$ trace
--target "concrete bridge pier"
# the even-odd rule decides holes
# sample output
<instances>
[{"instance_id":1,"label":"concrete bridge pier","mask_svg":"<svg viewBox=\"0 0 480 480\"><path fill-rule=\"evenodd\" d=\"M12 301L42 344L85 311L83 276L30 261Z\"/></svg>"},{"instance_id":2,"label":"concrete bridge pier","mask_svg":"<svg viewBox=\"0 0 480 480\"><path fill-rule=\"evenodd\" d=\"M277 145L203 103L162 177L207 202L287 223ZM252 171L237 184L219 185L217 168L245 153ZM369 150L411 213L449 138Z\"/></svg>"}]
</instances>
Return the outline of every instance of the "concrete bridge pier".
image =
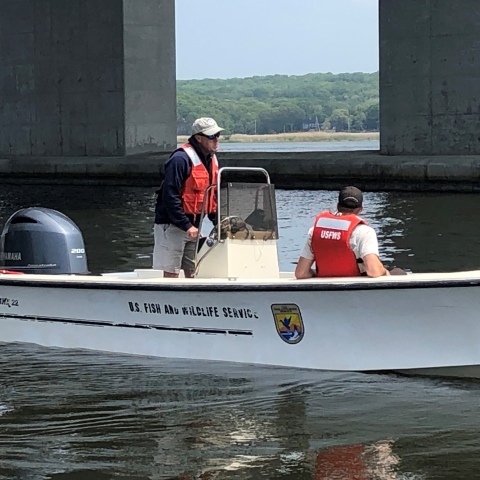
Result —
<instances>
[{"instance_id":1,"label":"concrete bridge pier","mask_svg":"<svg viewBox=\"0 0 480 480\"><path fill-rule=\"evenodd\" d=\"M0 155L59 156L119 156L147 151L152 152L172 150L176 145L175 0L0 0Z\"/></svg>"},{"instance_id":2,"label":"concrete bridge pier","mask_svg":"<svg viewBox=\"0 0 480 480\"><path fill-rule=\"evenodd\" d=\"M480 3L476 0L379 0L380 16L380 144L381 154L394 155L479 155L480 149Z\"/></svg>"}]
</instances>

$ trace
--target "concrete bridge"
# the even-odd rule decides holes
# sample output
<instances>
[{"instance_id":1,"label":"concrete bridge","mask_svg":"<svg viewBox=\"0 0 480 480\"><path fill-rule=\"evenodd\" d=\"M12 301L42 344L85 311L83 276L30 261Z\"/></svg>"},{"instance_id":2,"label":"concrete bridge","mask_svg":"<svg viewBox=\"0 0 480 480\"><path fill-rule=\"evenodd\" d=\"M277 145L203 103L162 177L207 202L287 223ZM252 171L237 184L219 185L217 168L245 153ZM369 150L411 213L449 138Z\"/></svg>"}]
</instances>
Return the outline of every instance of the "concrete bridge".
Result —
<instances>
[{"instance_id":1,"label":"concrete bridge","mask_svg":"<svg viewBox=\"0 0 480 480\"><path fill-rule=\"evenodd\" d=\"M175 0L0 0L0 156L59 157L120 157L137 153L170 151L176 146ZM380 81L381 153L391 155L475 155L480 153L480 5L477 0L379 0L380 38Z\"/></svg>"}]
</instances>

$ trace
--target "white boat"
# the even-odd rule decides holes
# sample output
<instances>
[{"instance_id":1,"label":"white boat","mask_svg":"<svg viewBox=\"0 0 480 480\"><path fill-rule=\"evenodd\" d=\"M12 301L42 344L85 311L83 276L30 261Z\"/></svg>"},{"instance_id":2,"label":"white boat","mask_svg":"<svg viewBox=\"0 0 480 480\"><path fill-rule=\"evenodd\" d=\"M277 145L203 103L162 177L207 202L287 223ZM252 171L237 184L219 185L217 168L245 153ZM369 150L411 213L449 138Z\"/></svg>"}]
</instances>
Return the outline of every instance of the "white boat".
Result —
<instances>
[{"instance_id":1,"label":"white boat","mask_svg":"<svg viewBox=\"0 0 480 480\"><path fill-rule=\"evenodd\" d=\"M85 349L160 357L245 363L321 370L371 372L396 371L407 373L459 377L480 377L480 319L479 314L480 272L414 274L374 278L322 278L296 281L292 272L279 272L277 242L278 235L274 189L264 169L241 169L225 168L220 170L217 184L225 186L219 192L219 209L217 225L198 250L196 278L163 278L161 271L145 270L97 275L86 274L86 257L82 237L74 223L66 217L52 210L37 208L20 210L8 220L2 232L0 255L4 269L22 274L0 273L0 342L28 342L50 347ZM231 170L241 174L259 172L265 175L265 182L221 183Z\"/></svg>"}]
</instances>

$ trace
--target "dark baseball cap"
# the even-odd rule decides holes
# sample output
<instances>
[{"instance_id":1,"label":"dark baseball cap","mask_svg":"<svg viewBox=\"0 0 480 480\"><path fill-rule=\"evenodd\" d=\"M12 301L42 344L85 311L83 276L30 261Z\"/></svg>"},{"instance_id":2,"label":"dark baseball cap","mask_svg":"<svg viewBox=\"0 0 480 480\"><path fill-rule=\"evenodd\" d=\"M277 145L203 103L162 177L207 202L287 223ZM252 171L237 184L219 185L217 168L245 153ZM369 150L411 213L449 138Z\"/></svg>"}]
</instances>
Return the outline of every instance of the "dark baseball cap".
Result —
<instances>
[{"instance_id":1,"label":"dark baseball cap","mask_svg":"<svg viewBox=\"0 0 480 480\"><path fill-rule=\"evenodd\" d=\"M350 209L354 209L362 207L363 201L363 195L361 191L357 188L353 186L346 186L340 190L338 202L339 206Z\"/></svg>"}]
</instances>

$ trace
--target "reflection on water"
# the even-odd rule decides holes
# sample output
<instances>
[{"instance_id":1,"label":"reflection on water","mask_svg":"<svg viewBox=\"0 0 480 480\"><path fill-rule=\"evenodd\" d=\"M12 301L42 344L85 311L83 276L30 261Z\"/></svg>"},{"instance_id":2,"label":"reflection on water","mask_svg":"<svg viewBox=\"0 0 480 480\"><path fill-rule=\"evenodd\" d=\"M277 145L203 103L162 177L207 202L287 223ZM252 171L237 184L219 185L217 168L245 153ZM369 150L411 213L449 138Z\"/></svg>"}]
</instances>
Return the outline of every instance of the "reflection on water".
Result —
<instances>
[{"instance_id":1,"label":"reflection on water","mask_svg":"<svg viewBox=\"0 0 480 480\"><path fill-rule=\"evenodd\" d=\"M316 455L313 478L316 480L323 480L335 478L356 479L380 478L386 480L393 480L399 478L396 472L396 468L399 463L400 459L393 451L394 442L391 440L383 440L369 444L359 444L336 446L323 450Z\"/></svg>"},{"instance_id":2,"label":"reflection on water","mask_svg":"<svg viewBox=\"0 0 480 480\"><path fill-rule=\"evenodd\" d=\"M296 479L388 479L475 478L476 460L480 447L478 423L473 420L480 415L479 384L389 376L303 371L288 372L278 368L180 361L65 351L31 346L3 345L0 360L2 374L0 430L0 479L92 479L102 478L167 479L253 479L257 478Z\"/></svg>"},{"instance_id":3,"label":"reflection on water","mask_svg":"<svg viewBox=\"0 0 480 480\"><path fill-rule=\"evenodd\" d=\"M478 478L478 455L480 451L480 384L473 382L308 371L109 355L98 353L63 351L22 345L0 345L0 479L255 479L451 479ZM437 271L476 268L478 229L474 213L476 195L365 193L365 218L379 233L382 257L387 263L418 271ZM83 231L91 270L98 272L149 267L152 249L153 189L100 187L4 187L0 201L0 223L19 208L34 205L56 208L71 217ZM316 212L335 204L337 193L322 191L277 191L280 236L279 246L281 269L292 271Z\"/></svg>"}]
</instances>

